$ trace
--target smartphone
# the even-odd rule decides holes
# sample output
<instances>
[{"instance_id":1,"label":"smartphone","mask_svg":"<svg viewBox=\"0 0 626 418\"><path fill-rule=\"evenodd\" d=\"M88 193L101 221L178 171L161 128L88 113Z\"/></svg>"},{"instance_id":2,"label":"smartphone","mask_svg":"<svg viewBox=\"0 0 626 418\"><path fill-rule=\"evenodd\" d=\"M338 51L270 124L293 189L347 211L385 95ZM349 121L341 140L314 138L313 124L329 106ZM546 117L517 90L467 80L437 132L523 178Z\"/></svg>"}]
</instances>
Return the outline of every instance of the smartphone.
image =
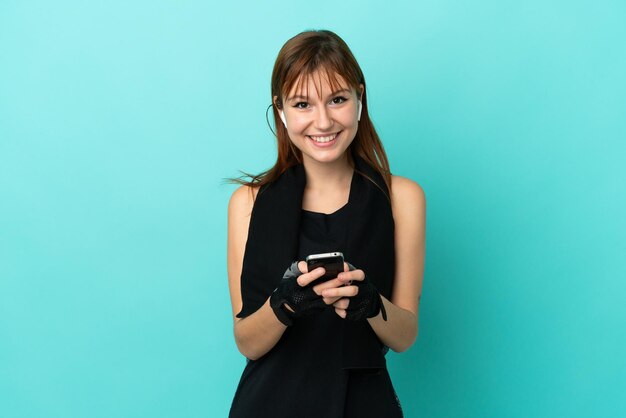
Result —
<instances>
[{"instance_id":1,"label":"smartphone","mask_svg":"<svg viewBox=\"0 0 626 418\"><path fill-rule=\"evenodd\" d=\"M342 252L331 252L329 253L313 254L306 257L306 261L309 272L319 267L323 267L325 271L324 275L309 284L314 285L336 278L338 274L344 271L344 260Z\"/></svg>"}]
</instances>

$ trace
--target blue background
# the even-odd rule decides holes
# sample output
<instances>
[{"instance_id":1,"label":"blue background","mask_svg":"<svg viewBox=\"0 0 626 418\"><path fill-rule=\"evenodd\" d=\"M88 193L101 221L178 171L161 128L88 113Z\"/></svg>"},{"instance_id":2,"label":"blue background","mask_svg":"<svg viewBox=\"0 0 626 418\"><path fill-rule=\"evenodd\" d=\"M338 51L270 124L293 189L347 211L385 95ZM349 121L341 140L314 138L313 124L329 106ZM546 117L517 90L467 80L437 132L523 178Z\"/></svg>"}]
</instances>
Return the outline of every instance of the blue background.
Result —
<instances>
[{"instance_id":1,"label":"blue background","mask_svg":"<svg viewBox=\"0 0 626 418\"><path fill-rule=\"evenodd\" d=\"M404 354L388 354L390 370L407 417L626 417L626 311L625 296L626 178L626 4L622 1L387 1L369 5L361 1L267 2L3 0L0 4L0 417L225 417L245 362L234 345L226 269L226 208L234 186L222 183L240 169L255 172L268 168L275 159L274 141L265 121L271 70L278 50L288 38L308 28L331 28L348 42L366 75L370 113L386 147L394 173L419 181L428 196L427 259L417 344Z\"/></svg>"}]
</instances>

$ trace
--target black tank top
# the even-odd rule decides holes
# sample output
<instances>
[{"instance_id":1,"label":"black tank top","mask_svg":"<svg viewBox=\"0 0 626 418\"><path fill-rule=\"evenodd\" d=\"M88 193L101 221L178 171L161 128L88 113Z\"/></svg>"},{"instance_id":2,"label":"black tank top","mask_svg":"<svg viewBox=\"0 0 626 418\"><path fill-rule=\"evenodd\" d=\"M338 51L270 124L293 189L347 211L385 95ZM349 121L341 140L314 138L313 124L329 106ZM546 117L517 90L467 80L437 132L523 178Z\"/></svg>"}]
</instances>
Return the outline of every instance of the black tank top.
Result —
<instances>
[{"instance_id":1,"label":"black tank top","mask_svg":"<svg viewBox=\"0 0 626 418\"><path fill-rule=\"evenodd\" d=\"M318 213L302 209L299 241L298 260L303 260L310 254L330 252L338 251L342 252L346 244L347 236L347 231L345 219L346 210L349 203L331 214Z\"/></svg>"}]
</instances>

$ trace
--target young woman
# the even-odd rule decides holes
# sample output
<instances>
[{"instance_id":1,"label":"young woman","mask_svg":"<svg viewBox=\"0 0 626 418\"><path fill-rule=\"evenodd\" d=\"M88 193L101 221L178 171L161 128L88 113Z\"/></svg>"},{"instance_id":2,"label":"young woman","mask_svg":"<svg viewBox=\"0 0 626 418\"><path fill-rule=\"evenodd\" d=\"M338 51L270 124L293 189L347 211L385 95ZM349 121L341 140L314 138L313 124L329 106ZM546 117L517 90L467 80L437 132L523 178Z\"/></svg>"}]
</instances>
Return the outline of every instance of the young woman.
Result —
<instances>
[{"instance_id":1,"label":"young woman","mask_svg":"<svg viewBox=\"0 0 626 418\"><path fill-rule=\"evenodd\" d=\"M399 353L408 349L415 341L418 329L418 311L424 265L425 227L425 197L420 185L406 178L391 175L386 155L368 114L366 84L361 69L345 42L331 31L306 31L288 40L279 52L272 75L271 90L279 157L272 168L246 181L232 194L228 210L228 272L236 344L248 360L231 406L230 417L399 417L403 414L386 368L385 355L389 348ZM308 271L305 259L309 254L343 252L345 270L324 283L312 283L326 272L320 267Z\"/></svg>"}]
</instances>

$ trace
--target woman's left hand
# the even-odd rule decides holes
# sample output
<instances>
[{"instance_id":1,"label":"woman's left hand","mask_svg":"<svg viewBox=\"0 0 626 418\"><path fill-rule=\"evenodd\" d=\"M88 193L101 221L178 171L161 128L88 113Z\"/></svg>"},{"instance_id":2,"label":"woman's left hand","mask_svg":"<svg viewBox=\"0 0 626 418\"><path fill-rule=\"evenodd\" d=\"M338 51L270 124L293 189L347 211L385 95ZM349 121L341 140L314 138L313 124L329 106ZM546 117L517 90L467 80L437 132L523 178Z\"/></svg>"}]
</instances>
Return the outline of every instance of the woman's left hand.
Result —
<instances>
[{"instance_id":1,"label":"woman's left hand","mask_svg":"<svg viewBox=\"0 0 626 418\"><path fill-rule=\"evenodd\" d=\"M350 264L344 262L344 272L340 273L337 277L344 285L342 286L323 290L322 297L341 297L333 305L337 314L343 318L356 321L377 316L382 311L383 317L386 321L386 314L382 300L379 293L373 284L366 276L363 270L357 269Z\"/></svg>"}]
</instances>

